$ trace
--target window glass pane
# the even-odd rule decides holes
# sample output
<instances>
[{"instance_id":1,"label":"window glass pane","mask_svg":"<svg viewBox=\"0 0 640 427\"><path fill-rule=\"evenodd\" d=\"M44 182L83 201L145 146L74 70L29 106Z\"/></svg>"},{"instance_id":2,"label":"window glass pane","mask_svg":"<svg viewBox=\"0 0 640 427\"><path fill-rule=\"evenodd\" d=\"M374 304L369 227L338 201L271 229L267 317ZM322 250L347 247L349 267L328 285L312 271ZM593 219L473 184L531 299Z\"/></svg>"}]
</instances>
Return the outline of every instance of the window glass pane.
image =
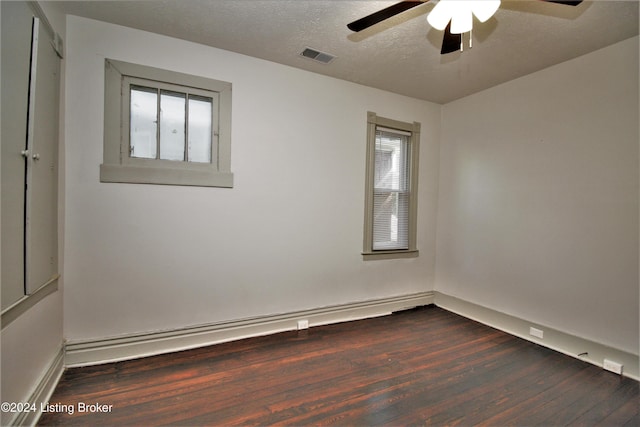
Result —
<instances>
[{"instance_id":1,"label":"window glass pane","mask_svg":"<svg viewBox=\"0 0 640 427\"><path fill-rule=\"evenodd\" d=\"M189 124L188 133L189 137L188 152L188 161L193 162L212 163L212 99L203 97L189 96Z\"/></svg>"},{"instance_id":2,"label":"window glass pane","mask_svg":"<svg viewBox=\"0 0 640 427\"><path fill-rule=\"evenodd\" d=\"M374 194L373 231L373 250L386 250L409 249L408 235L409 193L376 191Z\"/></svg>"},{"instance_id":3,"label":"window glass pane","mask_svg":"<svg viewBox=\"0 0 640 427\"><path fill-rule=\"evenodd\" d=\"M394 134L377 130L376 135L375 164L374 188L380 189L399 190L406 190L408 181L407 167L408 137L404 135Z\"/></svg>"},{"instance_id":4,"label":"window glass pane","mask_svg":"<svg viewBox=\"0 0 640 427\"><path fill-rule=\"evenodd\" d=\"M160 119L160 159L169 160L176 160L183 161L185 152L185 131L186 95L182 93L163 91L161 92Z\"/></svg>"},{"instance_id":5,"label":"window glass pane","mask_svg":"<svg viewBox=\"0 0 640 427\"><path fill-rule=\"evenodd\" d=\"M157 156L157 111L158 95L156 89L135 86L131 86L130 93L130 156L140 158L150 158L155 159Z\"/></svg>"},{"instance_id":6,"label":"window glass pane","mask_svg":"<svg viewBox=\"0 0 640 427\"><path fill-rule=\"evenodd\" d=\"M409 136L390 132L377 130L375 145L374 196L373 211L373 250L403 250L409 248L409 148Z\"/></svg>"}]
</instances>

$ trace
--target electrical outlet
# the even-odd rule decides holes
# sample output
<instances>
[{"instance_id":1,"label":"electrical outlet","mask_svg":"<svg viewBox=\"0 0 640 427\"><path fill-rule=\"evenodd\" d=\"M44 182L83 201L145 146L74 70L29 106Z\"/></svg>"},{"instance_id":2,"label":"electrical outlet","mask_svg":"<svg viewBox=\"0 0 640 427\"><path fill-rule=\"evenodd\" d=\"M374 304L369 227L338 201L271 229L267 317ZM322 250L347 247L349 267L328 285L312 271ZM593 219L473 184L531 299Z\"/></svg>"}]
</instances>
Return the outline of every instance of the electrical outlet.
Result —
<instances>
[{"instance_id":1,"label":"electrical outlet","mask_svg":"<svg viewBox=\"0 0 640 427\"><path fill-rule=\"evenodd\" d=\"M604 362L603 367L604 369L617 374L621 375L622 373L623 365L604 358Z\"/></svg>"},{"instance_id":2,"label":"electrical outlet","mask_svg":"<svg viewBox=\"0 0 640 427\"><path fill-rule=\"evenodd\" d=\"M538 329L533 327L530 327L530 335L536 337L540 339L543 339L544 334L543 330Z\"/></svg>"},{"instance_id":3,"label":"electrical outlet","mask_svg":"<svg viewBox=\"0 0 640 427\"><path fill-rule=\"evenodd\" d=\"M308 329L309 325L309 321L305 319L303 320L298 320L297 323L297 329L299 330Z\"/></svg>"}]
</instances>

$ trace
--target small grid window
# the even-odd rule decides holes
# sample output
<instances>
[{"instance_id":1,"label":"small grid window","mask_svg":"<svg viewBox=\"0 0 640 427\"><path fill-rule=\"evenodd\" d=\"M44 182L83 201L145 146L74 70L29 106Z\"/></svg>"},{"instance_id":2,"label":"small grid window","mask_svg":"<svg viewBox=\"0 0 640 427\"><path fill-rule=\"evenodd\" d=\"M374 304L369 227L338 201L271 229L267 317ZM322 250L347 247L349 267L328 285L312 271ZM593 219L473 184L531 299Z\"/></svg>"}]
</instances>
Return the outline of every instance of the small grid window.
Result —
<instances>
[{"instance_id":1,"label":"small grid window","mask_svg":"<svg viewBox=\"0 0 640 427\"><path fill-rule=\"evenodd\" d=\"M231 84L211 79L106 59L105 72L105 127L104 160L100 172L101 182L115 182L228 187L233 187L233 176L230 169Z\"/></svg>"},{"instance_id":2,"label":"small grid window","mask_svg":"<svg viewBox=\"0 0 640 427\"><path fill-rule=\"evenodd\" d=\"M130 84L129 89L129 153L130 157L201 163L211 163L216 160L212 157L217 143L217 129L214 116L217 106L217 97L213 94L207 96Z\"/></svg>"}]
</instances>

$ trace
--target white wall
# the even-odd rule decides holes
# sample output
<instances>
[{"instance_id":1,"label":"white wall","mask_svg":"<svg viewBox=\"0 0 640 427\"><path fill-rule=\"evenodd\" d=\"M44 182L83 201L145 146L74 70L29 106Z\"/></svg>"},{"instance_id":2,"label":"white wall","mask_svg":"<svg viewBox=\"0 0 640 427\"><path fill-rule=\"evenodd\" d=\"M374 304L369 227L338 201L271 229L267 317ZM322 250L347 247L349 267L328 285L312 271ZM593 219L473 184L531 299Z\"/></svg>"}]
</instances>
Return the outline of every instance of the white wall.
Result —
<instances>
[{"instance_id":1,"label":"white wall","mask_svg":"<svg viewBox=\"0 0 640 427\"><path fill-rule=\"evenodd\" d=\"M638 355L638 235L638 144L638 41L637 37L443 106L437 248L436 290L492 309L633 353Z\"/></svg>"},{"instance_id":2,"label":"white wall","mask_svg":"<svg viewBox=\"0 0 640 427\"><path fill-rule=\"evenodd\" d=\"M174 328L421 292L433 289L435 261L435 230L440 106L209 47L77 17L67 17L66 106L66 188L64 325L66 339L76 341ZM103 103L103 70L105 57L229 81L233 84L232 170L235 174L235 188L222 189L99 183L99 166L102 161ZM367 110L398 120L422 122L418 239L419 259L364 262L361 257L364 198L366 119Z\"/></svg>"}]
</instances>

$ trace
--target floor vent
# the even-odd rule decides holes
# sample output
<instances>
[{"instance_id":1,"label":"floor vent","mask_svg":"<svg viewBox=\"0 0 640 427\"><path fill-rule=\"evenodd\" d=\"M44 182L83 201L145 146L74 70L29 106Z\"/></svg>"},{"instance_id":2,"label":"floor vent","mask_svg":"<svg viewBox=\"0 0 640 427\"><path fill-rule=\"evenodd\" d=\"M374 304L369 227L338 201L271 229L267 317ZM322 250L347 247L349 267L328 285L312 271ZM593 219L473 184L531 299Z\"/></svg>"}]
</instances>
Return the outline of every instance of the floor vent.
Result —
<instances>
[{"instance_id":1,"label":"floor vent","mask_svg":"<svg viewBox=\"0 0 640 427\"><path fill-rule=\"evenodd\" d=\"M336 56L326 53L307 47L301 52L300 55L307 58L326 64L330 63Z\"/></svg>"}]
</instances>

